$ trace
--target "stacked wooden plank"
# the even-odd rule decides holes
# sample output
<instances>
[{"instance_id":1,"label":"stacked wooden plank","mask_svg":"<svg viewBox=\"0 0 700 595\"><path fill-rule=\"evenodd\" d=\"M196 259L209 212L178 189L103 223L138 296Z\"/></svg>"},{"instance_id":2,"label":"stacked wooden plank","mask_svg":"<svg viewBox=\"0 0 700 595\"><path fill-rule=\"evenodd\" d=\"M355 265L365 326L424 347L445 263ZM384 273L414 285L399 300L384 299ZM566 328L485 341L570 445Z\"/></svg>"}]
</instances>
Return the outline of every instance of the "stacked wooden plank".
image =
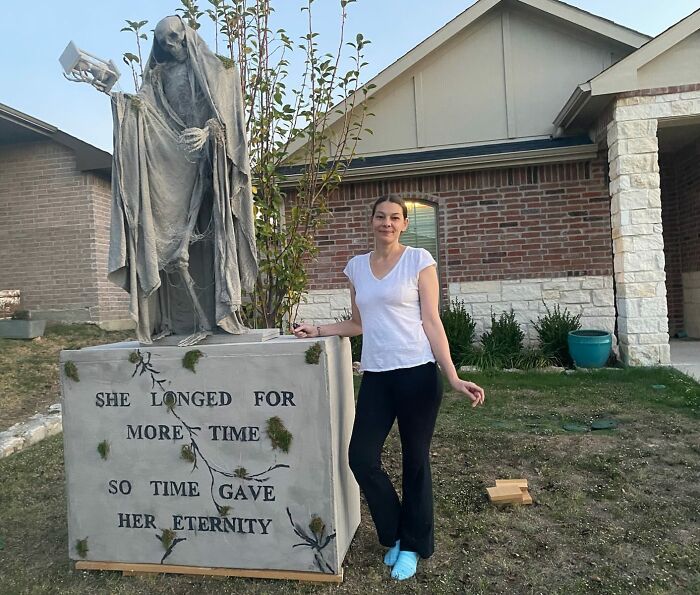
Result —
<instances>
[{"instance_id":1,"label":"stacked wooden plank","mask_svg":"<svg viewBox=\"0 0 700 595\"><path fill-rule=\"evenodd\" d=\"M503 504L532 504L533 501L528 489L528 483L527 479L497 479L495 487L487 487L489 499L492 503Z\"/></svg>"}]
</instances>

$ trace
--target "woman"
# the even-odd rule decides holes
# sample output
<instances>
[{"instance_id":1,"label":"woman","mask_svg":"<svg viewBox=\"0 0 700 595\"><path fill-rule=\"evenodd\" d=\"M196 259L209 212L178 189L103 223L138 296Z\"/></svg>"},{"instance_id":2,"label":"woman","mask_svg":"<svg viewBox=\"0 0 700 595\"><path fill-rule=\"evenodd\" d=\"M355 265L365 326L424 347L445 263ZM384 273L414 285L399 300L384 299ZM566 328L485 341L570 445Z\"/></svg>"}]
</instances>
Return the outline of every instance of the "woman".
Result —
<instances>
[{"instance_id":1,"label":"woman","mask_svg":"<svg viewBox=\"0 0 700 595\"><path fill-rule=\"evenodd\" d=\"M383 561L392 568L392 577L400 581L414 576L419 557L428 558L434 550L433 504L429 457L430 444L442 395L442 383L436 360L453 389L468 396L474 406L484 403L484 391L477 384L460 379L450 357L448 341L438 311L439 286L435 261L427 251L401 245L400 236L408 227L407 209L403 200L392 195L378 199L372 208L372 227L375 243L375 251L351 259L343 272L350 280L352 319L340 323L316 326L301 323L293 331L300 338L334 335L347 336L363 335L361 368L364 372L358 397L355 420L349 450L350 466L366 498L381 544L390 548ZM381 466L381 449L396 418L398 423L403 455L403 497L400 501L388 476Z\"/></svg>"}]
</instances>

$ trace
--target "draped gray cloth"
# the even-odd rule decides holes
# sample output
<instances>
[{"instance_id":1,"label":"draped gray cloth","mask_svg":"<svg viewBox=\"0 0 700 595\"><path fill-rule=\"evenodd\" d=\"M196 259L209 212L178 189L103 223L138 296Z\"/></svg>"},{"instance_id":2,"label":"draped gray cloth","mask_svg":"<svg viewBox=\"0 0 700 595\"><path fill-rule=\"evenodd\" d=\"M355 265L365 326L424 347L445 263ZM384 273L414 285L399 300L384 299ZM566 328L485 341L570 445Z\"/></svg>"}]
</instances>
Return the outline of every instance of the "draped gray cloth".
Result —
<instances>
[{"instance_id":1,"label":"draped gray cloth","mask_svg":"<svg viewBox=\"0 0 700 595\"><path fill-rule=\"evenodd\" d=\"M197 295L209 321L227 332L237 334L247 331L240 318L242 292L252 292L257 274L257 264L250 168L245 133L245 120L238 73L235 67L227 68L208 48L195 31L184 26L188 57L181 69L186 68L191 96L188 100L195 109L190 113L179 112L166 98L165 88L168 64L158 60L160 51L156 40L144 74L144 82L137 95L113 93L114 144L112 190L113 197L108 279L130 292L130 315L136 322L139 341L151 343L153 335L164 331L188 335L197 330L192 303L178 276L178 266L186 265L197 287ZM209 127L209 138L199 154L189 156L178 139L185 129Z\"/></svg>"}]
</instances>

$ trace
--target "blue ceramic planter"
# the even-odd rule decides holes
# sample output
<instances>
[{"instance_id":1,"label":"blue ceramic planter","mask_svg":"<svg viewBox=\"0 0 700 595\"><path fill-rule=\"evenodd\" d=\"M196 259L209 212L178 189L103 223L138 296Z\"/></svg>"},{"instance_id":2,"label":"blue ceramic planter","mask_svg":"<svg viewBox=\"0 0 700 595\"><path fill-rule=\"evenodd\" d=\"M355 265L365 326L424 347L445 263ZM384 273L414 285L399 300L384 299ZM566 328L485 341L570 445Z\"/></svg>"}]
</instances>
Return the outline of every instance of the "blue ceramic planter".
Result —
<instances>
[{"instance_id":1,"label":"blue ceramic planter","mask_svg":"<svg viewBox=\"0 0 700 595\"><path fill-rule=\"evenodd\" d=\"M585 330L570 331L568 335L568 344L570 353L576 366L584 368L599 368L604 367L609 357L612 345L612 335L607 331L583 329Z\"/></svg>"}]
</instances>

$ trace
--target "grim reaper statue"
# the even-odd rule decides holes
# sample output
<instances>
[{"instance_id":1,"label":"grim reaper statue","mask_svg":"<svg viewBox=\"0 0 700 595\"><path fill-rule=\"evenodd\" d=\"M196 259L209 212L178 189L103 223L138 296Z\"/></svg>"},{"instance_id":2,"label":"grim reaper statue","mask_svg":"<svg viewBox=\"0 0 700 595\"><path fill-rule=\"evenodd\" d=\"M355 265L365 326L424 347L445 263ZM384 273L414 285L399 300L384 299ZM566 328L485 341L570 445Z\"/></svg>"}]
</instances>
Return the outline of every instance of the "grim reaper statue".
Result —
<instances>
[{"instance_id":1,"label":"grim reaper statue","mask_svg":"<svg viewBox=\"0 0 700 595\"><path fill-rule=\"evenodd\" d=\"M234 334L246 333L240 314L242 292L252 291L257 274L251 178L246 142L243 106L238 74L235 67L228 68L178 16L170 16L157 23L152 51L144 71L143 84L137 95L113 93L114 142L111 241L109 257L109 279L130 293L130 314L137 323L138 340L146 344L170 334L186 336L179 345L193 345L218 329Z\"/></svg>"}]
</instances>

